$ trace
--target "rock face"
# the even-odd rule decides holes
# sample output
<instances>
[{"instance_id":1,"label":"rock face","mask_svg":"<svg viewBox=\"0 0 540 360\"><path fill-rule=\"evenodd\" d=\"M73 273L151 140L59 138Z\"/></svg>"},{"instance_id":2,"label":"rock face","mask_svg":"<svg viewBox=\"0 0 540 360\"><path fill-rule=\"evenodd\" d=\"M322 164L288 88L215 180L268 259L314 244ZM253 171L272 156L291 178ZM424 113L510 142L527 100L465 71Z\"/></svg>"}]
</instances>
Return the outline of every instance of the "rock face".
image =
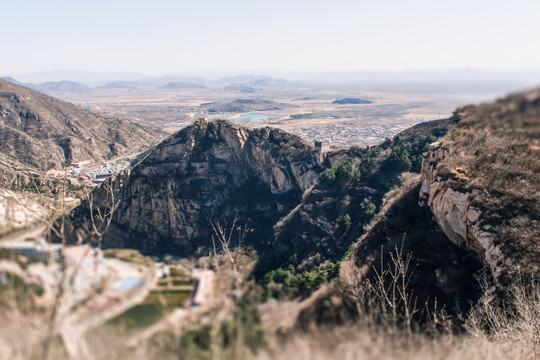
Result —
<instances>
[{"instance_id":1,"label":"rock face","mask_svg":"<svg viewBox=\"0 0 540 360\"><path fill-rule=\"evenodd\" d=\"M424 160L422 172L423 183L420 195L422 203L429 205L442 229L453 243L472 248L484 258L491 268L494 280L503 286L511 285L516 278L536 278L540 272L540 225L540 119L540 89L510 95L491 103L463 107L456 110L450 120L451 124L448 135L432 148L428 159Z\"/></svg>"},{"instance_id":2,"label":"rock face","mask_svg":"<svg viewBox=\"0 0 540 360\"><path fill-rule=\"evenodd\" d=\"M34 181L39 184L41 175L38 169L21 163L14 158L6 156L5 154L0 153L0 187L11 189L19 189Z\"/></svg>"},{"instance_id":3,"label":"rock face","mask_svg":"<svg viewBox=\"0 0 540 360\"><path fill-rule=\"evenodd\" d=\"M107 247L133 247L148 253L168 252L183 255L193 255L197 249L207 251L212 248L212 232L211 223L219 223L229 231L236 215L235 227L247 226L252 230L244 240L248 243L262 243L272 236L272 226L300 202L304 192L316 183L320 169L314 149L298 137L276 129L265 128L249 130L225 121L208 122L200 119L193 125L182 130L156 147L145 159L131 170L120 175L110 184L120 202L114 214L110 229L103 239L103 245ZM88 229L89 212L87 202L72 214L71 237L75 236L75 229ZM107 206L107 184L94 193L97 206ZM233 231L233 246L237 241L236 227Z\"/></svg>"},{"instance_id":4,"label":"rock face","mask_svg":"<svg viewBox=\"0 0 540 360\"><path fill-rule=\"evenodd\" d=\"M13 230L27 226L46 217L48 215L48 211L40 201L38 196L32 194L15 192L0 188L0 234Z\"/></svg>"},{"instance_id":5,"label":"rock face","mask_svg":"<svg viewBox=\"0 0 540 360\"><path fill-rule=\"evenodd\" d=\"M42 170L60 166L62 162L76 162L86 160L99 160L112 156L138 152L163 139L166 135L158 130L149 128L124 120L95 114L76 106L13 83L0 79L0 152L8 155Z\"/></svg>"},{"instance_id":6,"label":"rock face","mask_svg":"<svg viewBox=\"0 0 540 360\"><path fill-rule=\"evenodd\" d=\"M478 208L474 207L471 203L479 193L479 191L461 192L454 189L457 184L455 180L443 178L437 174L437 165L447 156L448 151L442 147L440 143L434 143L430 152L423 162L422 169L422 185L420 191L420 203L430 207L439 225L446 235L454 244L471 248L483 257L490 266L494 280L497 281L501 274L504 267L512 262L503 255L501 244L495 246L493 229L491 225L484 224L482 211Z\"/></svg>"}]
</instances>

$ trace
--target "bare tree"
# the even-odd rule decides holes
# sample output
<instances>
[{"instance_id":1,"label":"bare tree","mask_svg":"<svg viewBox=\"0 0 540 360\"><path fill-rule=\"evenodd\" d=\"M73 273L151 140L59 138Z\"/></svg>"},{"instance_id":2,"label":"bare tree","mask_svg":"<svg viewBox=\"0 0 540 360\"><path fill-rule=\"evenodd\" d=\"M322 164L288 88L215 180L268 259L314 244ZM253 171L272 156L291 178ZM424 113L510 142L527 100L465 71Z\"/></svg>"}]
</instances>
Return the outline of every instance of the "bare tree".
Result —
<instances>
[{"instance_id":1,"label":"bare tree","mask_svg":"<svg viewBox=\"0 0 540 360\"><path fill-rule=\"evenodd\" d=\"M246 225L240 226L237 224L238 220L238 212L236 212L232 223L229 228L226 223L223 225L217 220L210 219L209 221L213 231L211 237L213 245L214 255L216 254L216 239L225 255L227 256L231 263L233 275L238 289L241 281L241 280L238 274L238 266L233 255L232 246L233 236L237 231L238 237L237 247L239 248L242 246L242 242L245 238L250 230Z\"/></svg>"},{"instance_id":2,"label":"bare tree","mask_svg":"<svg viewBox=\"0 0 540 360\"><path fill-rule=\"evenodd\" d=\"M102 185L106 195L104 201L104 206L101 208L94 203L94 197L93 192L86 191L86 198L90 212L91 234L98 238L98 248L101 248L101 241L103 236L108 230L111 224L113 216L120 203L116 198L116 192L110 179L108 182ZM79 260L70 276L66 260L64 256L61 257L61 273L54 304L51 310L48 326L45 338L43 342L41 358L45 360L49 359L50 348L52 340L57 330L58 314L68 283L72 283L80 270L82 263L88 255L88 249ZM66 176L64 178L62 189L61 212L61 216L51 222L50 230L61 242L63 247L66 247L65 224L65 216Z\"/></svg>"},{"instance_id":3,"label":"bare tree","mask_svg":"<svg viewBox=\"0 0 540 360\"><path fill-rule=\"evenodd\" d=\"M380 270L374 267L375 275L375 281L369 283L372 290L381 301L381 309L385 314L390 308L393 324L397 323L399 315L398 311L403 311L407 331L411 331L412 318L417 311L416 304L413 292L409 290L409 284L413 274L414 270L410 268L412 255L411 252L404 256L403 246L405 239L404 234L400 248L396 245L394 251L390 253L391 264L386 268L384 267L383 254L383 249L381 248Z\"/></svg>"},{"instance_id":4,"label":"bare tree","mask_svg":"<svg viewBox=\"0 0 540 360\"><path fill-rule=\"evenodd\" d=\"M105 192L104 206L100 208L99 204L96 205L94 201L94 192L86 191L86 198L90 214L91 230L91 234L97 237L98 241L98 245L97 247L101 249L101 244L103 236L109 229L115 212L118 208L120 204L120 200L118 200L116 196L117 190L113 187L113 181L109 180L101 186Z\"/></svg>"},{"instance_id":5,"label":"bare tree","mask_svg":"<svg viewBox=\"0 0 540 360\"><path fill-rule=\"evenodd\" d=\"M61 256L60 260L61 274L57 290L54 304L51 310L46 333L43 343L41 356L42 360L47 360L49 356L50 346L56 330L56 324L59 310L66 287L66 281L68 276L66 260L64 256ZM65 207L66 185L66 180L67 170L65 170L62 186L61 215L59 219L53 219L49 227L50 232L54 233L56 237L60 239L62 246L66 246L65 229Z\"/></svg>"},{"instance_id":6,"label":"bare tree","mask_svg":"<svg viewBox=\"0 0 540 360\"><path fill-rule=\"evenodd\" d=\"M235 311L239 311L239 305L242 294L241 289L241 284L242 280L238 270L238 264L234 256L234 252L232 251L234 232L238 234L237 248L241 248L243 241L250 230L246 224L242 226L238 226L238 212L236 212L231 226L223 225L218 220L209 220L214 234L211 236L215 256L216 246L216 239L221 246L222 250L229 260L232 266L234 282L234 295L233 299L235 306ZM245 353L244 337L245 337L242 321L242 317L234 313L233 318L235 325L236 335L234 343L234 353L237 355ZM214 357L217 353L213 347L212 352ZM216 332L219 327L214 327ZM215 332L214 336L218 335ZM241 356L243 359L245 356Z\"/></svg>"}]
</instances>

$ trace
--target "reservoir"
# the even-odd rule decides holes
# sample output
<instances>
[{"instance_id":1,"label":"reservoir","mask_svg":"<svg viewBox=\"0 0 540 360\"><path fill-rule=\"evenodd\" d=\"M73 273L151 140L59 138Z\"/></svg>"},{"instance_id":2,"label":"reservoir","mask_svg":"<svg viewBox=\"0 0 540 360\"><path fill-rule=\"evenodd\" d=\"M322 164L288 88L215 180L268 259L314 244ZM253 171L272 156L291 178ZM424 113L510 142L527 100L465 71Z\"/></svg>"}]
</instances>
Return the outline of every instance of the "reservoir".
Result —
<instances>
[{"instance_id":1,"label":"reservoir","mask_svg":"<svg viewBox=\"0 0 540 360\"><path fill-rule=\"evenodd\" d=\"M261 113L245 113L247 114L242 114L233 119L235 121L242 121L257 122L261 122L261 121L270 119L278 117L279 116Z\"/></svg>"}]
</instances>

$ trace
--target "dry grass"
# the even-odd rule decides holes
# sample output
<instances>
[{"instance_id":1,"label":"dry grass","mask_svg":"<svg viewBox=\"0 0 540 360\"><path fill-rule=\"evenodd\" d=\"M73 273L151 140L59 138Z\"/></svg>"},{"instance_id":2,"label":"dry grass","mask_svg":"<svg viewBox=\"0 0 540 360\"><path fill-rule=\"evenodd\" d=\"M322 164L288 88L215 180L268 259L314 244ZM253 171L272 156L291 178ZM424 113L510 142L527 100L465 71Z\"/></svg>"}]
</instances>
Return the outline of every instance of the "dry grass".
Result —
<instances>
[{"instance_id":1,"label":"dry grass","mask_svg":"<svg viewBox=\"0 0 540 360\"><path fill-rule=\"evenodd\" d=\"M528 357L513 357L497 344L484 339L447 334L443 336L431 337L417 333L410 335L402 333L390 333L383 329L370 329L359 326L350 326L331 330L322 329L305 334L298 334L284 343L276 344L268 351L261 354L257 359L291 359L291 354L295 354L295 359L447 359L519 359Z\"/></svg>"},{"instance_id":2,"label":"dry grass","mask_svg":"<svg viewBox=\"0 0 540 360\"><path fill-rule=\"evenodd\" d=\"M487 301L466 321L465 330L458 331L442 316L435 316L427 328L412 330L393 321L382 312L389 294L371 297L368 308L360 309L360 318L355 323L344 326L324 327L312 327L307 331L291 334L272 343L269 349L259 354L258 359L290 359L293 353L295 359L366 359L371 358L390 359L537 359L540 355L540 289L538 282L530 283L517 281L511 290L507 303L501 307L493 301ZM350 268L345 265L340 281L349 283L349 290L354 292L359 300L367 294L373 295L372 286L368 283L359 286L359 281L365 273L351 264Z\"/></svg>"},{"instance_id":3,"label":"dry grass","mask_svg":"<svg viewBox=\"0 0 540 360\"><path fill-rule=\"evenodd\" d=\"M407 308L412 312L421 310L422 305L410 302L407 285L408 273L406 258L400 255L401 248L396 248L393 262L373 279L366 279L367 268L358 268L351 259L343 262L339 278L334 285L329 285L302 303L289 303L288 309L296 320L295 326L282 319L279 323L289 323L286 328L273 324L272 314L263 314L263 320L273 325L263 323L267 346L259 347L257 351L252 351L253 344L243 339L226 348L218 334L225 321L230 321L233 308L226 312L215 307L213 315L209 314L202 318L206 325L202 351L196 347L201 342L200 331L187 337L170 333L154 340L144 358L160 357L166 359L208 359L212 358L229 359L366 359L371 358L394 359L537 359L540 355L540 289L539 282L515 281L504 303L499 303L490 298L484 298L469 318L461 320L462 326L456 326L456 322L449 318L444 311L432 310L423 324L412 324L407 321ZM306 313L311 322L302 324L302 314L297 316L299 308L321 309L313 306L321 299L335 308L352 303L357 313L341 324L330 325L325 320L324 325L317 325L311 313ZM277 303L272 306L258 307L266 313L281 304ZM487 287L487 278L481 281ZM186 349L186 339L191 341ZM276 318L285 315L275 313Z\"/></svg>"},{"instance_id":4,"label":"dry grass","mask_svg":"<svg viewBox=\"0 0 540 360\"><path fill-rule=\"evenodd\" d=\"M490 104L460 108L454 115L453 120L457 123L443 142L443 147L448 150L448 154L438 167L438 175L445 179L451 179L455 181L453 188L464 191L479 190L479 194L473 200L472 204L483 212L485 224L495 226L496 242L503 245L508 257L515 252L519 254L515 260L526 273L539 273L540 253L540 244L537 240L540 236L540 162L540 89L526 93L514 95ZM517 267L511 271L516 272Z\"/></svg>"},{"instance_id":5,"label":"dry grass","mask_svg":"<svg viewBox=\"0 0 540 360\"><path fill-rule=\"evenodd\" d=\"M540 191L540 91L510 97L492 104L487 104L476 107L467 107L457 110L453 118L459 121L454 129L449 134L445 143L450 153L440 170L450 173L454 170L458 170L464 176L471 179L467 187L485 189L491 191L496 190L524 198L538 199Z\"/></svg>"},{"instance_id":6,"label":"dry grass","mask_svg":"<svg viewBox=\"0 0 540 360\"><path fill-rule=\"evenodd\" d=\"M185 327L183 334L191 329L203 327L209 337L206 342L201 338L194 339L193 331L187 338L180 334L175 334L172 330L128 350L119 341L119 334L108 333L105 341L91 341L89 345L95 359L152 359L156 358L167 359L291 359L453 359L537 359L540 355L540 287L537 281L531 286L521 282L516 282L506 303L501 308L493 301L487 301L466 323L465 330L460 332L453 331L451 326L445 326L445 320L442 316L421 331L417 329L410 330L393 321L386 321L379 311L385 299L375 296L370 302L370 311L362 311L358 320L341 326L310 327L304 330L297 328L284 334L266 334L267 346L259 347L258 351L251 351L247 336L225 348L221 332L224 323L234 324L233 311L217 307L196 318L186 321L192 325ZM2 337L10 342L11 352L5 354L14 359L28 359L39 356L40 330L32 325L33 319L19 315L15 306L3 315L4 324L10 324L2 329ZM357 269L352 262L345 262L340 277L340 282L354 288L356 295L370 293L370 287L361 281L365 275L365 269ZM53 343L52 356L58 359L67 358L60 343ZM208 345L203 352L193 347L200 341ZM0 355L3 346L0 342Z\"/></svg>"},{"instance_id":7,"label":"dry grass","mask_svg":"<svg viewBox=\"0 0 540 360\"><path fill-rule=\"evenodd\" d=\"M498 303L495 298L486 298L482 305L469 319L466 325L467 330L473 337L483 339L498 344L502 350L514 355L510 358L532 358L537 359L540 355L540 282L536 279L531 279L518 276L508 290L506 301ZM488 283L484 281L484 287L488 287Z\"/></svg>"}]
</instances>

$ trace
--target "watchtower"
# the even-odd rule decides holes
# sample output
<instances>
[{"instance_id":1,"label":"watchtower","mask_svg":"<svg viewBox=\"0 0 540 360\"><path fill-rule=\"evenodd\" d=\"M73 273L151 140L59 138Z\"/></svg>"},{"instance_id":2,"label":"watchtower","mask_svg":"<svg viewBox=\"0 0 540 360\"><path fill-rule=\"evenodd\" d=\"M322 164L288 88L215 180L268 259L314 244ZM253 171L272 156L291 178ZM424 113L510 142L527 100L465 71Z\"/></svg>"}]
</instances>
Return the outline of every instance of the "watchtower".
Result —
<instances>
[{"instance_id":1,"label":"watchtower","mask_svg":"<svg viewBox=\"0 0 540 360\"><path fill-rule=\"evenodd\" d=\"M330 147L328 142L326 141L315 141L315 151L320 153L324 153L330 150Z\"/></svg>"},{"instance_id":2,"label":"watchtower","mask_svg":"<svg viewBox=\"0 0 540 360\"><path fill-rule=\"evenodd\" d=\"M329 151L330 149L329 143L326 141L315 141L315 152L318 153L319 157L319 161L321 165L324 160L325 158L325 153Z\"/></svg>"}]
</instances>

